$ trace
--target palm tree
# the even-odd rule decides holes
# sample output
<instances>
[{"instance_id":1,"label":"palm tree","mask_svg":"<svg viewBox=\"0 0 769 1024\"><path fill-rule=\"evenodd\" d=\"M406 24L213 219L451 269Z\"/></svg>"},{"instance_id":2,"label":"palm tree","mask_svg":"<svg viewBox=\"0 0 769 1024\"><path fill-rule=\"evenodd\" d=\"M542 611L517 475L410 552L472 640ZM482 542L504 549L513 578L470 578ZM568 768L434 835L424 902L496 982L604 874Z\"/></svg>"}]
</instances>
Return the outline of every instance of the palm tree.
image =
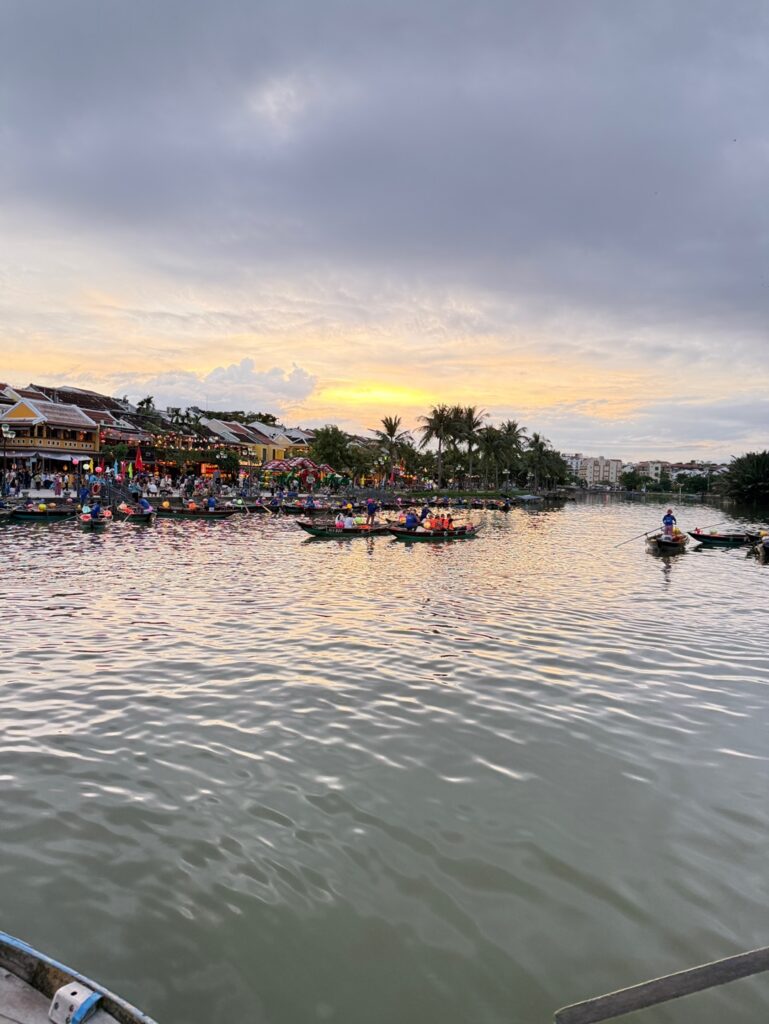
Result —
<instances>
[{"instance_id":1,"label":"palm tree","mask_svg":"<svg viewBox=\"0 0 769 1024\"><path fill-rule=\"evenodd\" d=\"M466 443L468 459L468 474L471 478L473 474L473 453L478 441L478 432L483 425L486 413L475 406L463 407L454 407L453 413L456 419L458 438Z\"/></svg>"},{"instance_id":2,"label":"palm tree","mask_svg":"<svg viewBox=\"0 0 769 1024\"><path fill-rule=\"evenodd\" d=\"M506 420L499 429L504 462L510 482L521 469L525 448L527 431L514 420Z\"/></svg>"},{"instance_id":3,"label":"palm tree","mask_svg":"<svg viewBox=\"0 0 769 1024\"><path fill-rule=\"evenodd\" d=\"M385 416L381 421L383 429L376 429L372 431L376 436L377 440L387 459L387 476L391 478L393 471L393 465L400 452L402 446L413 440L409 431L400 429L401 423L401 416Z\"/></svg>"},{"instance_id":4,"label":"palm tree","mask_svg":"<svg viewBox=\"0 0 769 1024\"><path fill-rule=\"evenodd\" d=\"M534 432L528 442L528 447L526 453L526 461L530 477L532 477L534 490L538 489L539 483L546 475L548 462L549 442L538 433Z\"/></svg>"},{"instance_id":5,"label":"palm tree","mask_svg":"<svg viewBox=\"0 0 769 1024\"><path fill-rule=\"evenodd\" d=\"M483 479L484 489L488 489L489 477L489 472L493 468L495 475L495 483L498 488L499 460L503 452L502 436L500 430L492 426L485 426L478 431L478 450L483 470Z\"/></svg>"},{"instance_id":6,"label":"palm tree","mask_svg":"<svg viewBox=\"0 0 769 1024\"><path fill-rule=\"evenodd\" d=\"M437 441L437 478L438 488L442 487L442 464L444 444L450 434L453 422L452 412L447 405L442 404L432 408L427 416L420 416L422 436L419 447L423 448L433 440Z\"/></svg>"}]
</instances>

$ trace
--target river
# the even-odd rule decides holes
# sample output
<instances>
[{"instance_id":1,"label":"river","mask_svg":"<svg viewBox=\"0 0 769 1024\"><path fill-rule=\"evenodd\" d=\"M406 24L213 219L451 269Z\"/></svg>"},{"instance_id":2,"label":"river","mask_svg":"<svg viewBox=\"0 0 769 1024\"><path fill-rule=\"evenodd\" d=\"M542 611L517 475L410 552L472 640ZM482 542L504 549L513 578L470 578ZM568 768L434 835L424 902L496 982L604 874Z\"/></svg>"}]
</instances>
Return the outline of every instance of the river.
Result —
<instances>
[{"instance_id":1,"label":"river","mask_svg":"<svg viewBox=\"0 0 769 1024\"><path fill-rule=\"evenodd\" d=\"M448 545L403 545L389 538L337 541L306 540L293 521L251 516L216 524L162 521L149 528L116 525L100 536L72 524L4 526L0 624L0 780L0 926L102 981L166 1024L362 1022L369 1024L535 1024L569 1002L769 942L766 843L769 822L769 655L762 625L769 595L769 571L739 550L689 551L667 560L646 553L642 540L616 545L659 522L663 507L605 498L544 512L477 513L485 528L476 540ZM748 1024L764 1018L768 981L744 981L648 1014L649 1021ZM730 518L720 510L699 505L675 508L684 529Z\"/></svg>"}]
</instances>

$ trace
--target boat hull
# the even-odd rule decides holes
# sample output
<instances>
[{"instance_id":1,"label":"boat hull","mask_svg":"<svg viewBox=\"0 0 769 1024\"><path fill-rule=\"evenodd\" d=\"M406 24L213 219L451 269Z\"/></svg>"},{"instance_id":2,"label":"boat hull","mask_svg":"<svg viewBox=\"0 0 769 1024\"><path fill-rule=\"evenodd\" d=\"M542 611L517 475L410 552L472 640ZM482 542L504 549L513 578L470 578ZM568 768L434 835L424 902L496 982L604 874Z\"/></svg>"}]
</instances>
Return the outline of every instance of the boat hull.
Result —
<instances>
[{"instance_id":1,"label":"boat hull","mask_svg":"<svg viewBox=\"0 0 769 1024\"><path fill-rule=\"evenodd\" d=\"M101 996L96 1007L118 1024L157 1024L152 1018L94 981L36 950L28 944L0 931L0 969L3 975L0 979L0 1010L10 1010L12 998L16 1004L13 1018L25 1024L45 1024L48 1020L48 1007L53 996L62 986L76 983L84 986Z\"/></svg>"},{"instance_id":2,"label":"boat hull","mask_svg":"<svg viewBox=\"0 0 769 1024\"><path fill-rule=\"evenodd\" d=\"M10 511L9 515L10 521L51 522L55 522L70 519L77 515L78 509L50 509L45 511L14 509Z\"/></svg>"},{"instance_id":3,"label":"boat hull","mask_svg":"<svg viewBox=\"0 0 769 1024\"><path fill-rule=\"evenodd\" d=\"M682 534L675 537L670 537L659 534L647 537L647 546L654 552L661 554L677 554L686 550L686 546L688 542L688 537Z\"/></svg>"},{"instance_id":4,"label":"boat hull","mask_svg":"<svg viewBox=\"0 0 769 1024\"><path fill-rule=\"evenodd\" d=\"M389 532L398 540L406 542L426 542L467 540L475 538L478 534L480 529L476 526L472 527L458 527L451 531L447 530L413 531L398 527L389 527Z\"/></svg>"},{"instance_id":5,"label":"boat hull","mask_svg":"<svg viewBox=\"0 0 769 1024\"><path fill-rule=\"evenodd\" d=\"M332 539L362 537L369 537L389 533L388 527L383 525L365 526L365 525L348 528L338 529L332 525L327 525L298 521L297 526L307 533L314 537Z\"/></svg>"},{"instance_id":6,"label":"boat hull","mask_svg":"<svg viewBox=\"0 0 769 1024\"><path fill-rule=\"evenodd\" d=\"M226 519L236 514L235 509L217 509L212 512L202 509L195 510L183 509L175 509L171 508L165 509L161 507L157 511L158 517L166 519L191 519L211 521L216 521Z\"/></svg>"},{"instance_id":7,"label":"boat hull","mask_svg":"<svg viewBox=\"0 0 769 1024\"><path fill-rule=\"evenodd\" d=\"M745 546L755 542L756 536L746 533L710 534L694 531L689 531L689 536L700 544L707 547L736 547Z\"/></svg>"},{"instance_id":8,"label":"boat hull","mask_svg":"<svg viewBox=\"0 0 769 1024\"><path fill-rule=\"evenodd\" d=\"M122 522L132 525L148 525L152 523L156 517L156 513L154 510L149 512L133 512L123 513L121 510L116 513L122 517Z\"/></svg>"}]
</instances>

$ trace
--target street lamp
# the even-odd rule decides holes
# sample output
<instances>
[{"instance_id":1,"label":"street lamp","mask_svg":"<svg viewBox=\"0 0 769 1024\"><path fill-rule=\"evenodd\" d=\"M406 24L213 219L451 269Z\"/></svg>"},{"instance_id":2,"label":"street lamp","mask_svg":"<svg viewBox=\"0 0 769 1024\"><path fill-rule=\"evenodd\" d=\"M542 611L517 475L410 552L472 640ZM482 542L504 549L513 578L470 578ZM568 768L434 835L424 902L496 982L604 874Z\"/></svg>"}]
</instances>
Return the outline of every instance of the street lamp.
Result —
<instances>
[{"instance_id":1,"label":"street lamp","mask_svg":"<svg viewBox=\"0 0 769 1024\"><path fill-rule=\"evenodd\" d=\"M2 497L7 496L9 492L7 480L7 464L6 460L7 442L16 436L16 432L9 428L4 422L0 427L2 432L3 460L3 480Z\"/></svg>"}]
</instances>

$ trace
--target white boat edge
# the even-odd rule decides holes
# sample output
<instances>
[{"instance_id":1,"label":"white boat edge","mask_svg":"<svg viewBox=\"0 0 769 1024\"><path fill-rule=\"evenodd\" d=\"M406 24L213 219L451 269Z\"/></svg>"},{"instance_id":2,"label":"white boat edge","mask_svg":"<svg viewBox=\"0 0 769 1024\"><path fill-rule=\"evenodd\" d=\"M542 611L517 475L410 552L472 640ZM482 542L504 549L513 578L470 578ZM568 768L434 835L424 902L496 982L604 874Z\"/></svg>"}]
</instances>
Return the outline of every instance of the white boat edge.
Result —
<instances>
[{"instance_id":1,"label":"white boat edge","mask_svg":"<svg viewBox=\"0 0 769 1024\"><path fill-rule=\"evenodd\" d=\"M36 949L27 943L0 930L0 967L15 975L32 988L51 998L60 987L71 982L78 982L100 995L99 1008L111 1015L118 1024L158 1024L155 1020L98 983Z\"/></svg>"}]
</instances>

